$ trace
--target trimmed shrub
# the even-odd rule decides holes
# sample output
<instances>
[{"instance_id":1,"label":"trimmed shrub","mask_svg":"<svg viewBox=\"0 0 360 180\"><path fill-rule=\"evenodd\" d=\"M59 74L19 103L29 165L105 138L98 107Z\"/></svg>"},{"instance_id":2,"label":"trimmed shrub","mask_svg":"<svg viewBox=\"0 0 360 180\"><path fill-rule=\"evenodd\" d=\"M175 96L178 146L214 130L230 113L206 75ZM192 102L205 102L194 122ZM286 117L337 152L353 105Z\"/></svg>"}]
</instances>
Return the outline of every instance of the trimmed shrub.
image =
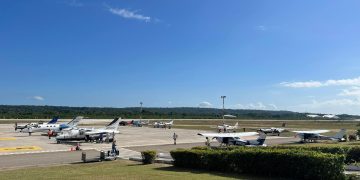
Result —
<instances>
[{"instance_id":1,"label":"trimmed shrub","mask_svg":"<svg viewBox=\"0 0 360 180\"><path fill-rule=\"evenodd\" d=\"M189 150L179 149L171 152L171 156L173 157L175 166L191 168L202 169L226 172L246 173L251 174L262 175L268 177L286 177L304 179L344 179L344 156L337 154L328 154L319 152L300 149L286 149L264 148L235 148L232 150L223 150L219 149L215 150Z\"/></svg>"},{"instance_id":2,"label":"trimmed shrub","mask_svg":"<svg viewBox=\"0 0 360 180\"><path fill-rule=\"evenodd\" d=\"M146 151L142 151L141 154L142 158L142 162L145 164L150 164L154 163L154 161L156 158L156 153L157 155L156 151L150 150Z\"/></svg>"},{"instance_id":3,"label":"trimmed shrub","mask_svg":"<svg viewBox=\"0 0 360 180\"><path fill-rule=\"evenodd\" d=\"M348 138L349 141L356 141L356 135L355 134L353 135L349 135Z\"/></svg>"}]
</instances>

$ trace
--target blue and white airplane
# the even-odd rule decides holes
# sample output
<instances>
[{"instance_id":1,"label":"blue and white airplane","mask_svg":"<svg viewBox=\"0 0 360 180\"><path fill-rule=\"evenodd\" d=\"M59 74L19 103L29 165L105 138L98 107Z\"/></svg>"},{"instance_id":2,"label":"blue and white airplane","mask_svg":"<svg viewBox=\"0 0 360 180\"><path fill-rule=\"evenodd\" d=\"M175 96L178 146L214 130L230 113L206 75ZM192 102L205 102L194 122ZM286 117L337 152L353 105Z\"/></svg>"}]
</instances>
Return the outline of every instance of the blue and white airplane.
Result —
<instances>
[{"instance_id":1,"label":"blue and white airplane","mask_svg":"<svg viewBox=\"0 0 360 180\"><path fill-rule=\"evenodd\" d=\"M67 123L59 124L47 124L49 123L43 124L39 124L35 126L31 126L27 128L22 129L21 132L25 133L29 133L29 135L30 137L32 133L37 132L41 132L45 133L51 131L53 136L65 129L70 128L78 126L76 125L84 118L81 116L79 116Z\"/></svg>"},{"instance_id":2,"label":"blue and white airplane","mask_svg":"<svg viewBox=\"0 0 360 180\"><path fill-rule=\"evenodd\" d=\"M15 130L16 132L19 128L20 130L20 131L26 128L37 126L40 124L55 124L58 120L59 118L57 117L55 117L47 123L29 123L25 125L18 125L18 123L15 123Z\"/></svg>"},{"instance_id":3,"label":"blue and white airplane","mask_svg":"<svg viewBox=\"0 0 360 180\"><path fill-rule=\"evenodd\" d=\"M266 134L261 132L260 133L254 132L242 132L238 133L199 133L197 134L206 137L208 141L207 142L209 145L209 138L216 139L220 144L221 145L228 145L247 146L266 146L266 144L264 144L266 138ZM246 140L240 138L242 137L253 136L258 135L259 133L259 137L255 140Z\"/></svg>"},{"instance_id":4,"label":"blue and white airplane","mask_svg":"<svg viewBox=\"0 0 360 180\"><path fill-rule=\"evenodd\" d=\"M66 141L81 140L85 140L86 142L90 140L101 139L99 138L107 137L111 143L115 139L115 134L119 133L118 129L121 118L116 118L106 126L103 128L97 128L99 129L91 128L76 128L78 127L70 128L66 129L56 136L57 143L60 143Z\"/></svg>"}]
</instances>

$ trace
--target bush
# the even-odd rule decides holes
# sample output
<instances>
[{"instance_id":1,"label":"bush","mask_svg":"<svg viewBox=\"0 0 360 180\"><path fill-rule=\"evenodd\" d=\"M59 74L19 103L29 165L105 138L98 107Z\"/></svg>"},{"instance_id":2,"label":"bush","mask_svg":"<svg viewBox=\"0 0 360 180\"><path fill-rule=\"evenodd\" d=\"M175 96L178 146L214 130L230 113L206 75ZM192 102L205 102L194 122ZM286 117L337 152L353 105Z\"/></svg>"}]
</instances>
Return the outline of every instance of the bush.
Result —
<instances>
[{"instance_id":1,"label":"bush","mask_svg":"<svg viewBox=\"0 0 360 180\"><path fill-rule=\"evenodd\" d=\"M189 150L179 149L171 152L171 156L173 157L175 166L200 169L212 170L225 172L227 171L231 172L255 174L270 177L286 177L304 179L344 179L344 156L339 154L328 154L319 152L300 149L286 149L264 148L235 148L232 150L223 150L219 149L215 150L201 150L195 149Z\"/></svg>"},{"instance_id":2,"label":"bush","mask_svg":"<svg viewBox=\"0 0 360 180\"><path fill-rule=\"evenodd\" d=\"M347 163L360 162L360 148L359 146L355 146L350 148L349 148L347 152L346 153L346 161Z\"/></svg>"},{"instance_id":3,"label":"bush","mask_svg":"<svg viewBox=\"0 0 360 180\"><path fill-rule=\"evenodd\" d=\"M142 158L142 162L145 164L150 164L154 163L154 161L156 158L156 153L157 155L156 151L150 150L146 151L142 151L141 154Z\"/></svg>"},{"instance_id":4,"label":"bush","mask_svg":"<svg viewBox=\"0 0 360 180\"><path fill-rule=\"evenodd\" d=\"M360 129L358 129L356 133L356 135L360 136ZM359 124L360 124L360 123L359 122Z\"/></svg>"},{"instance_id":5,"label":"bush","mask_svg":"<svg viewBox=\"0 0 360 180\"><path fill-rule=\"evenodd\" d=\"M348 137L349 141L356 141L356 135L349 135Z\"/></svg>"}]
</instances>

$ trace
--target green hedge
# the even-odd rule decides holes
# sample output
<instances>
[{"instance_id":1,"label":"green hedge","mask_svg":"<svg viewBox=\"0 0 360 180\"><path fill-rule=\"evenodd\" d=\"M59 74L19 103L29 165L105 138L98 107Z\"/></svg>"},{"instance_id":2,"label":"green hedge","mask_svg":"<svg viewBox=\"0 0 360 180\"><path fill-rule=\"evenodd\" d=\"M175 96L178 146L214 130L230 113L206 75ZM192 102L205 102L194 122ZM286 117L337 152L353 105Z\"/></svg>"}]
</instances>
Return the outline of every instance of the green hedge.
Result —
<instances>
[{"instance_id":1,"label":"green hedge","mask_svg":"<svg viewBox=\"0 0 360 180\"><path fill-rule=\"evenodd\" d=\"M345 158L345 163L349 163L358 162L360 161L360 146L276 146L271 148L290 149L297 149L315 151L324 153L337 154L345 155L346 159Z\"/></svg>"},{"instance_id":2,"label":"green hedge","mask_svg":"<svg viewBox=\"0 0 360 180\"><path fill-rule=\"evenodd\" d=\"M282 149L303 150L320 152L324 153L337 154L343 155L346 157L345 162L346 163L360 162L360 146L350 145L342 145L344 146L332 145L325 146L321 145L323 146L282 146L262 147L255 147L258 148L265 148ZM205 149L218 150L230 150L243 149L248 147L238 146L218 147L213 147L201 146L199 147L195 147L191 149L207 150Z\"/></svg>"},{"instance_id":3,"label":"green hedge","mask_svg":"<svg viewBox=\"0 0 360 180\"><path fill-rule=\"evenodd\" d=\"M189 150L179 149L171 152L171 156L173 157L175 166L182 167L228 172L244 173L260 175L268 177L284 177L304 179L344 179L344 156L337 154L328 154L319 152L296 149L285 149L263 148L236 148L232 150L194 149Z\"/></svg>"},{"instance_id":4,"label":"green hedge","mask_svg":"<svg viewBox=\"0 0 360 180\"><path fill-rule=\"evenodd\" d=\"M156 153L157 155L156 151L150 150L146 151L142 151L141 153L142 157L142 162L145 164L151 164L155 161L156 157Z\"/></svg>"}]
</instances>

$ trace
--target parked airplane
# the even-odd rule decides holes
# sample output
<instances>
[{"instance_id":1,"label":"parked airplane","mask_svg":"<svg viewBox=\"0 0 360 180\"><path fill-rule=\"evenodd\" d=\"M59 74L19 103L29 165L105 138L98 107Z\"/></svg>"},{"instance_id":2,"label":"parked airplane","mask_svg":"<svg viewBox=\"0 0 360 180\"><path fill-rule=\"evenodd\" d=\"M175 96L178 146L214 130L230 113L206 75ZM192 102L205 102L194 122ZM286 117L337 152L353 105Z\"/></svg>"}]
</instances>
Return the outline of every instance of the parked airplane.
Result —
<instances>
[{"instance_id":1,"label":"parked airplane","mask_svg":"<svg viewBox=\"0 0 360 180\"><path fill-rule=\"evenodd\" d=\"M303 131L292 131L298 134L295 135L299 137L300 137L301 141L299 142L314 142L317 140L328 140L339 141L343 141L346 140L342 137L345 135L346 131L346 129L342 129L334 136L329 136L321 135L321 133L331 132L328 130L321 130Z\"/></svg>"},{"instance_id":2,"label":"parked airplane","mask_svg":"<svg viewBox=\"0 0 360 180\"><path fill-rule=\"evenodd\" d=\"M100 139L102 140L104 137L108 138L111 143L114 139L115 133L119 133L118 129L119 123L121 120L121 118L116 118L104 128L94 129L95 128L88 129L90 128L73 128L62 131L56 138L57 143L64 141L84 140L86 141Z\"/></svg>"},{"instance_id":3,"label":"parked airplane","mask_svg":"<svg viewBox=\"0 0 360 180\"><path fill-rule=\"evenodd\" d=\"M279 136L281 133L282 132L285 130L281 128L276 128L272 127L270 128L262 128L257 131L262 132L268 135L269 134L275 135Z\"/></svg>"},{"instance_id":4,"label":"parked airplane","mask_svg":"<svg viewBox=\"0 0 360 180\"><path fill-rule=\"evenodd\" d=\"M265 133L249 132L243 132L239 133L198 133L198 135L205 136L208 142L207 142L209 146L209 138L216 139L220 144L221 145L229 145L248 146L266 146L266 144L264 144L266 138L266 134ZM258 135L259 133L259 137L255 140L244 140L240 138L242 137Z\"/></svg>"},{"instance_id":5,"label":"parked airplane","mask_svg":"<svg viewBox=\"0 0 360 180\"><path fill-rule=\"evenodd\" d=\"M149 120L145 121L141 120L135 120L132 122L132 126L139 127L141 127L149 124Z\"/></svg>"},{"instance_id":6,"label":"parked airplane","mask_svg":"<svg viewBox=\"0 0 360 180\"><path fill-rule=\"evenodd\" d=\"M16 132L19 128L20 130L30 127L38 126L40 124L54 124L58 121L58 117L55 117L47 123L29 123L25 125L18 125L17 121L16 123L15 121L15 130Z\"/></svg>"},{"instance_id":7,"label":"parked airplane","mask_svg":"<svg viewBox=\"0 0 360 180\"><path fill-rule=\"evenodd\" d=\"M29 134L30 137L33 132L46 132L51 131L53 136L65 129L73 127L76 127L77 125L83 117L79 116L75 118L74 119L67 123L61 124L40 124L36 126L26 128L21 130L20 132L26 133L30 133Z\"/></svg>"},{"instance_id":8,"label":"parked airplane","mask_svg":"<svg viewBox=\"0 0 360 180\"><path fill-rule=\"evenodd\" d=\"M154 124L154 128L167 128L171 129L171 128L173 125L173 120L169 121L171 122L155 122Z\"/></svg>"},{"instance_id":9,"label":"parked airplane","mask_svg":"<svg viewBox=\"0 0 360 180\"><path fill-rule=\"evenodd\" d=\"M237 128L238 130L238 121L234 126L228 125L224 123L222 124L224 125L221 125L217 126L218 130L218 132L224 131L222 132L227 132L231 130L234 132L236 131Z\"/></svg>"},{"instance_id":10,"label":"parked airplane","mask_svg":"<svg viewBox=\"0 0 360 180\"><path fill-rule=\"evenodd\" d=\"M224 117L231 118L236 118L236 116L229 114L225 115L224 116Z\"/></svg>"}]
</instances>

